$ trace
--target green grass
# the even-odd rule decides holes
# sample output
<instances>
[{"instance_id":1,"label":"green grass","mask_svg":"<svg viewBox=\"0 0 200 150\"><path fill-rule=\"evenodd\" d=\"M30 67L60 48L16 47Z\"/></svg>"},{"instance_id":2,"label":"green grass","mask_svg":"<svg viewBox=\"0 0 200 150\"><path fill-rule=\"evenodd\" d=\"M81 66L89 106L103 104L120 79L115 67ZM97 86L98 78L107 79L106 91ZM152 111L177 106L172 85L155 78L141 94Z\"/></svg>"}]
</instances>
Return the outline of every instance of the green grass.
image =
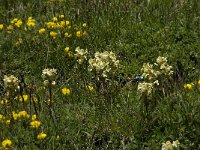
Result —
<instances>
[{"instance_id":1,"label":"green grass","mask_svg":"<svg viewBox=\"0 0 200 150\"><path fill-rule=\"evenodd\" d=\"M12 142L12 149L46 149L50 150L57 149L114 149L159 150L166 141L180 141L180 149L199 149L200 121L200 87L197 83L200 78L200 2L196 0L191 1L183 0L147 0L102 0L98 1L76 0L66 0L49 3L45 1L23 0L0 0L0 23L4 26L0 33L0 88L0 100L10 100L7 105L0 104L0 112L5 118L0 120L0 142L9 138ZM162 76L158 79L161 84L154 89L151 97L140 97L137 91L138 84L135 80L135 76L143 74L141 70L143 63L154 63L158 56L167 57L169 65L173 66L173 75L168 79ZM111 74L109 82L103 79L97 80L98 75L88 71L88 61L97 52L111 51L115 53L120 63L120 67L115 74ZM44 88L42 74L42 70L46 68L57 68L56 83L55 87ZM13 120L12 111L18 112L23 110L27 111L30 116L37 113L37 118L41 123L41 127L34 129L30 128L31 118L24 118ZM52 17L57 17L61 14L65 15L64 20L69 20L71 28L59 28L47 29L45 22L52 21ZM75 53L75 48L79 46L88 50L87 60L79 65L74 57L70 58L64 48L69 47L71 52ZM3 80L4 75L15 75L20 81L20 90L15 92L5 87ZM23 25L8 33L7 27L14 18L22 19ZM26 24L27 19L32 16L36 22L34 27L29 29ZM48 135L44 140L38 140L36 135L42 131ZM65 96L60 92L63 87L69 88L71 93ZM28 102L19 102L19 97L28 94ZM75 33L79 31L86 31L87 35L78 38ZM54 39L49 35L49 31L56 31L59 35ZM184 88L184 84L193 83L192 89ZM37 33L40 28L45 28L46 32L42 34ZM94 91L88 91L88 85L94 86ZM71 34L70 38L63 37L65 32ZM22 44L16 45L19 38L23 40ZM37 97L38 103L33 103L33 97ZM10 124L6 125L6 120L11 120ZM52 103L48 103L49 98ZM84 22L87 26L83 27Z\"/></svg>"}]
</instances>

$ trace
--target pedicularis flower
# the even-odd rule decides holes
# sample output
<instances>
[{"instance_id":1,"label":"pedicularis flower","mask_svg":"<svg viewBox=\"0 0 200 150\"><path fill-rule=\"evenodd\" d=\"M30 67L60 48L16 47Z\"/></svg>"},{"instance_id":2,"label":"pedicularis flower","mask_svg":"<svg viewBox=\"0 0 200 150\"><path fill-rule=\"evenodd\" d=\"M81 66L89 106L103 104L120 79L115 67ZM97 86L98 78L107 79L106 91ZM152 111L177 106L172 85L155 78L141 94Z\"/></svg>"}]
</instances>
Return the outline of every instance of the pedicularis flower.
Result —
<instances>
[{"instance_id":1,"label":"pedicularis flower","mask_svg":"<svg viewBox=\"0 0 200 150\"><path fill-rule=\"evenodd\" d=\"M18 86L19 82L18 78L17 78L13 75L7 76L5 75L3 80L4 82L5 87L9 89L16 89Z\"/></svg>"},{"instance_id":2,"label":"pedicularis flower","mask_svg":"<svg viewBox=\"0 0 200 150\"><path fill-rule=\"evenodd\" d=\"M162 143L162 150L179 150L179 146L180 144L178 140L175 141L174 140L172 144L170 141L165 142L167 143Z\"/></svg>"},{"instance_id":3,"label":"pedicularis flower","mask_svg":"<svg viewBox=\"0 0 200 150\"><path fill-rule=\"evenodd\" d=\"M44 85L47 86L53 86L57 83L53 80L55 80L57 73L57 69L44 69L42 72L42 77L44 80Z\"/></svg>"},{"instance_id":4,"label":"pedicularis flower","mask_svg":"<svg viewBox=\"0 0 200 150\"><path fill-rule=\"evenodd\" d=\"M89 59L89 65L88 67L89 71L93 71L97 73L100 76L106 78L109 76L107 75L114 73L119 67L119 60L116 59L116 57L115 53L106 51L102 53L98 52L95 53L95 58L91 59Z\"/></svg>"},{"instance_id":5,"label":"pedicularis flower","mask_svg":"<svg viewBox=\"0 0 200 150\"><path fill-rule=\"evenodd\" d=\"M88 52L86 48L86 50L82 49L79 47L78 46L75 50L76 53L73 55L76 57L79 64L82 64L84 60L87 60L87 54Z\"/></svg>"}]
</instances>

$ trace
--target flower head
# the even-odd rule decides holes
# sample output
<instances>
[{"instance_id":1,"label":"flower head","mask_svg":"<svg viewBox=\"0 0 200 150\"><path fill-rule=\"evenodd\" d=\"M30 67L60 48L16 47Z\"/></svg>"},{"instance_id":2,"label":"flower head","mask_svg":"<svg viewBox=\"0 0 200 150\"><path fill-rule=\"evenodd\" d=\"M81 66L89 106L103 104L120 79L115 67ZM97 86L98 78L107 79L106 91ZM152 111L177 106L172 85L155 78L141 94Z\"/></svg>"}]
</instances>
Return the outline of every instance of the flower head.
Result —
<instances>
[{"instance_id":1,"label":"flower head","mask_svg":"<svg viewBox=\"0 0 200 150\"><path fill-rule=\"evenodd\" d=\"M2 144L2 148L6 149L11 147L12 143L12 141L8 139L7 139L3 141Z\"/></svg>"},{"instance_id":2,"label":"flower head","mask_svg":"<svg viewBox=\"0 0 200 150\"><path fill-rule=\"evenodd\" d=\"M39 128L41 126L41 122L36 120L32 121L30 124L31 128Z\"/></svg>"},{"instance_id":3,"label":"flower head","mask_svg":"<svg viewBox=\"0 0 200 150\"><path fill-rule=\"evenodd\" d=\"M2 25L4 24L0 24L0 30L2 30L4 26Z\"/></svg>"},{"instance_id":4,"label":"flower head","mask_svg":"<svg viewBox=\"0 0 200 150\"><path fill-rule=\"evenodd\" d=\"M46 134L42 132L38 134L37 137L38 140L42 140L46 138L47 134Z\"/></svg>"},{"instance_id":5,"label":"flower head","mask_svg":"<svg viewBox=\"0 0 200 150\"><path fill-rule=\"evenodd\" d=\"M185 84L184 87L186 89L191 90L193 86L192 84Z\"/></svg>"},{"instance_id":6,"label":"flower head","mask_svg":"<svg viewBox=\"0 0 200 150\"><path fill-rule=\"evenodd\" d=\"M42 34L46 31L45 28L40 28L42 29L39 29L38 33L39 31L39 34Z\"/></svg>"},{"instance_id":7,"label":"flower head","mask_svg":"<svg viewBox=\"0 0 200 150\"><path fill-rule=\"evenodd\" d=\"M16 77L12 75L8 76L5 75L3 80L4 82L5 87L7 88L11 88L15 89L18 87L19 81L17 77L16 79Z\"/></svg>"},{"instance_id":8,"label":"flower head","mask_svg":"<svg viewBox=\"0 0 200 150\"><path fill-rule=\"evenodd\" d=\"M62 88L61 91L63 95L70 95L71 92L70 89L65 87L66 88Z\"/></svg>"}]
</instances>

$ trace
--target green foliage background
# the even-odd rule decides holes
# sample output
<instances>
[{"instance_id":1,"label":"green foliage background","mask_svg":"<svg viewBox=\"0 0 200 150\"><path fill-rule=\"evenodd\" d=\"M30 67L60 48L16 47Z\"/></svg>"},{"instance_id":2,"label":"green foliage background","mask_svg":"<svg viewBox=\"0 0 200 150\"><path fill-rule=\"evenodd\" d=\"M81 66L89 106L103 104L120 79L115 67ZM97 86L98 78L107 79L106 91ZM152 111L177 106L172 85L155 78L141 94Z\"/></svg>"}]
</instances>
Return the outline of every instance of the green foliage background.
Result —
<instances>
[{"instance_id":1,"label":"green foliage background","mask_svg":"<svg viewBox=\"0 0 200 150\"><path fill-rule=\"evenodd\" d=\"M92 1L84 0L68 0L51 2L36 0L0 0L0 24L4 24L5 28L13 18L19 18L26 21L31 15L36 21L36 30L28 32L17 31L9 35L6 30L0 31L0 69L2 73L1 79L6 74L13 74L22 79L28 85L34 84L37 88L37 95L41 101L40 119L47 134L47 139L41 143L32 138L33 134L28 127L24 127L22 123L7 127L1 124L0 137L1 142L4 138L11 138L14 144L13 148L22 149L134 149L161 149L162 142L179 140L181 149L200 149L200 87L196 85L200 77L200 1L196 0L148 0L96 0ZM115 78L121 85L116 88L107 88L108 97L101 93L95 92L91 93L85 87L90 84L96 84L91 75L87 70L87 63L77 67L75 61L69 58L65 54L64 50L67 45L73 50L78 46L88 50L91 58L96 51L114 51L120 61L121 67L119 73ZM167 94L154 96L153 100L158 101L155 107L149 112L148 117L143 108L143 104L137 93L137 83L132 81L135 76L141 74L142 64L147 62L154 63L158 56L167 56L169 64L173 66L174 70L173 81L169 85L171 90ZM41 38L37 37L35 43L30 40L34 37L38 35L38 29L45 27L45 23L60 14L64 14L66 19L71 21L73 25L79 27L86 22L87 26L88 37L79 39L75 37L67 39L61 37L56 40L49 39L48 35ZM47 67L58 69L57 84L53 90L55 112L57 119L56 127L51 118L46 113L46 106L43 101L46 99L45 91L42 84L41 71ZM68 97L61 94L60 89L66 86L71 89L71 93ZM183 89L183 85L192 81L195 85L192 90ZM19 47L15 47L15 42L20 36L23 40L23 44ZM112 99L112 104L106 104L107 99ZM26 93L26 87L23 92ZM3 93L1 97L3 100Z\"/></svg>"}]
</instances>

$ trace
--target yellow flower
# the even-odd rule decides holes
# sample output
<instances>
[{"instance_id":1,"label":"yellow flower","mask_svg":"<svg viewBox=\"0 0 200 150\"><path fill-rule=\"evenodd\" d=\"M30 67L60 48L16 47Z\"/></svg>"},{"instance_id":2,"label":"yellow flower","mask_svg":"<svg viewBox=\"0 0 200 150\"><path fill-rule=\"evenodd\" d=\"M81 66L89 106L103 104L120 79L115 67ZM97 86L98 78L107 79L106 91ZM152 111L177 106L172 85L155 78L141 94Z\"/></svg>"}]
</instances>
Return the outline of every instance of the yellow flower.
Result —
<instances>
[{"instance_id":1,"label":"yellow flower","mask_svg":"<svg viewBox=\"0 0 200 150\"><path fill-rule=\"evenodd\" d=\"M61 91L63 95L70 95L71 92L70 89L69 89L65 87L65 89L64 87Z\"/></svg>"},{"instance_id":2,"label":"yellow flower","mask_svg":"<svg viewBox=\"0 0 200 150\"><path fill-rule=\"evenodd\" d=\"M32 114L31 120L34 121L38 118L37 117L35 113L33 116Z\"/></svg>"},{"instance_id":3,"label":"yellow flower","mask_svg":"<svg viewBox=\"0 0 200 150\"><path fill-rule=\"evenodd\" d=\"M10 147L11 147L12 143L12 141L8 139L7 139L3 141L2 144L2 148L6 149Z\"/></svg>"},{"instance_id":4,"label":"yellow flower","mask_svg":"<svg viewBox=\"0 0 200 150\"><path fill-rule=\"evenodd\" d=\"M72 35L67 32L65 32L64 36L68 38L71 37L71 36Z\"/></svg>"},{"instance_id":5,"label":"yellow flower","mask_svg":"<svg viewBox=\"0 0 200 150\"><path fill-rule=\"evenodd\" d=\"M72 58L74 56L73 53L74 52L68 51L67 55L68 53L68 57Z\"/></svg>"},{"instance_id":6,"label":"yellow flower","mask_svg":"<svg viewBox=\"0 0 200 150\"><path fill-rule=\"evenodd\" d=\"M69 25L70 23L71 22L67 20L65 21L66 25Z\"/></svg>"},{"instance_id":7,"label":"yellow flower","mask_svg":"<svg viewBox=\"0 0 200 150\"><path fill-rule=\"evenodd\" d=\"M24 96L20 96L19 101L22 102L27 102L28 98L28 95L22 95Z\"/></svg>"},{"instance_id":8,"label":"yellow flower","mask_svg":"<svg viewBox=\"0 0 200 150\"><path fill-rule=\"evenodd\" d=\"M7 28L7 30L11 31L15 29L14 28L13 25L9 25Z\"/></svg>"},{"instance_id":9,"label":"yellow flower","mask_svg":"<svg viewBox=\"0 0 200 150\"><path fill-rule=\"evenodd\" d=\"M28 118L30 117L26 111L20 111L18 114L19 117Z\"/></svg>"},{"instance_id":10,"label":"yellow flower","mask_svg":"<svg viewBox=\"0 0 200 150\"><path fill-rule=\"evenodd\" d=\"M64 18L64 15L63 14L58 17L60 18Z\"/></svg>"},{"instance_id":11,"label":"yellow flower","mask_svg":"<svg viewBox=\"0 0 200 150\"><path fill-rule=\"evenodd\" d=\"M6 120L5 124L6 122L6 125L9 125L10 124L10 120Z\"/></svg>"},{"instance_id":12,"label":"yellow flower","mask_svg":"<svg viewBox=\"0 0 200 150\"><path fill-rule=\"evenodd\" d=\"M54 31L51 31L50 34L50 36L54 39L57 37L58 33Z\"/></svg>"},{"instance_id":13,"label":"yellow flower","mask_svg":"<svg viewBox=\"0 0 200 150\"><path fill-rule=\"evenodd\" d=\"M31 128L37 128L41 126L41 122L36 120L32 121L30 124Z\"/></svg>"},{"instance_id":14,"label":"yellow flower","mask_svg":"<svg viewBox=\"0 0 200 150\"><path fill-rule=\"evenodd\" d=\"M69 51L69 47L66 47L65 50L67 53Z\"/></svg>"},{"instance_id":15,"label":"yellow flower","mask_svg":"<svg viewBox=\"0 0 200 150\"><path fill-rule=\"evenodd\" d=\"M200 85L200 79L197 84L198 84L199 87Z\"/></svg>"},{"instance_id":16,"label":"yellow flower","mask_svg":"<svg viewBox=\"0 0 200 150\"><path fill-rule=\"evenodd\" d=\"M12 25L13 24L17 22L18 20L18 18L13 18L15 19L11 20Z\"/></svg>"},{"instance_id":17,"label":"yellow flower","mask_svg":"<svg viewBox=\"0 0 200 150\"><path fill-rule=\"evenodd\" d=\"M184 87L186 89L190 89L188 90L192 89L192 86L194 85L190 84L185 84Z\"/></svg>"},{"instance_id":18,"label":"yellow flower","mask_svg":"<svg viewBox=\"0 0 200 150\"><path fill-rule=\"evenodd\" d=\"M3 121L4 120L4 116L1 114L0 115L0 121Z\"/></svg>"},{"instance_id":19,"label":"yellow flower","mask_svg":"<svg viewBox=\"0 0 200 150\"><path fill-rule=\"evenodd\" d=\"M22 24L22 20L20 19L15 23L15 27L16 26L19 28Z\"/></svg>"},{"instance_id":20,"label":"yellow flower","mask_svg":"<svg viewBox=\"0 0 200 150\"><path fill-rule=\"evenodd\" d=\"M0 30L4 29L3 28L3 24L0 24Z\"/></svg>"},{"instance_id":21,"label":"yellow flower","mask_svg":"<svg viewBox=\"0 0 200 150\"><path fill-rule=\"evenodd\" d=\"M58 21L57 17L53 17L53 21L56 21L54 22Z\"/></svg>"},{"instance_id":22,"label":"yellow flower","mask_svg":"<svg viewBox=\"0 0 200 150\"><path fill-rule=\"evenodd\" d=\"M77 37L81 37L82 35L81 31L77 31L76 34Z\"/></svg>"},{"instance_id":23,"label":"yellow flower","mask_svg":"<svg viewBox=\"0 0 200 150\"><path fill-rule=\"evenodd\" d=\"M12 115L13 119L16 120L20 117L19 116L17 112L16 114L13 110Z\"/></svg>"},{"instance_id":24,"label":"yellow flower","mask_svg":"<svg viewBox=\"0 0 200 150\"><path fill-rule=\"evenodd\" d=\"M85 23L84 22L82 26L85 27L88 25Z\"/></svg>"},{"instance_id":25,"label":"yellow flower","mask_svg":"<svg viewBox=\"0 0 200 150\"><path fill-rule=\"evenodd\" d=\"M2 105L6 105L8 102L8 100L1 100L0 103Z\"/></svg>"},{"instance_id":26,"label":"yellow flower","mask_svg":"<svg viewBox=\"0 0 200 150\"><path fill-rule=\"evenodd\" d=\"M61 21L60 23L60 27L64 28L65 26L65 21Z\"/></svg>"},{"instance_id":27,"label":"yellow flower","mask_svg":"<svg viewBox=\"0 0 200 150\"><path fill-rule=\"evenodd\" d=\"M39 35L40 34L44 33L46 31L45 28L40 28L42 29L39 29L38 33L39 31Z\"/></svg>"},{"instance_id":28,"label":"yellow flower","mask_svg":"<svg viewBox=\"0 0 200 150\"><path fill-rule=\"evenodd\" d=\"M89 91L92 91L90 92L94 91L94 87L91 85L88 86Z\"/></svg>"},{"instance_id":29,"label":"yellow flower","mask_svg":"<svg viewBox=\"0 0 200 150\"><path fill-rule=\"evenodd\" d=\"M37 137L38 140L42 140L46 138L47 134L46 134L42 132L38 134Z\"/></svg>"},{"instance_id":30,"label":"yellow flower","mask_svg":"<svg viewBox=\"0 0 200 150\"><path fill-rule=\"evenodd\" d=\"M35 19L34 19L31 17L29 17L27 22L27 26L30 28L35 26L36 22Z\"/></svg>"},{"instance_id":31,"label":"yellow flower","mask_svg":"<svg viewBox=\"0 0 200 150\"><path fill-rule=\"evenodd\" d=\"M57 25L53 22L47 22L46 24L47 28L51 29L49 28L53 28Z\"/></svg>"}]
</instances>

